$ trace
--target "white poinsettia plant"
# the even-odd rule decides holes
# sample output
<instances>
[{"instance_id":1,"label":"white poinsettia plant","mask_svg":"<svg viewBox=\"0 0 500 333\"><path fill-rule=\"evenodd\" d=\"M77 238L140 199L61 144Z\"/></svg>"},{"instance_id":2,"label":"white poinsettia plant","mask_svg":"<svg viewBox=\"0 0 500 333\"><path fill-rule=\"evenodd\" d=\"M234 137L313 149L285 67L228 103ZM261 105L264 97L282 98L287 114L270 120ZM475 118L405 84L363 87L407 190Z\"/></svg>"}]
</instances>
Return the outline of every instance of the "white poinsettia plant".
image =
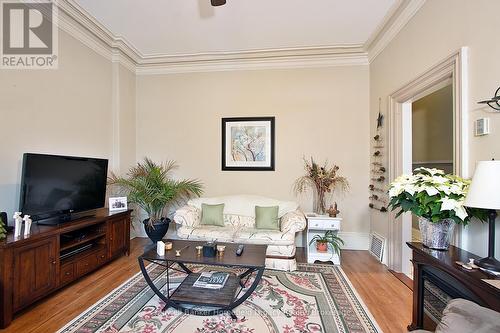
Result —
<instances>
[{"instance_id":1,"label":"white poinsettia plant","mask_svg":"<svg viewBox=\"0 0 500 333\"><path fill-rule=\"evenodd\" d=\"M473 216L485 221L484 211L463 206L470 185L470 181L454 175L445 174L444 170L424 168L417 168L412 175L402 175L390 184L389 192L390 200L389 206L394 210L399 208L401 210L397 213L396 217L405 212L411 212L416 216L425 218L432 222L436 223L445 219L451 219L458 224L468 224Z\"/></svg>"}]
</instances>

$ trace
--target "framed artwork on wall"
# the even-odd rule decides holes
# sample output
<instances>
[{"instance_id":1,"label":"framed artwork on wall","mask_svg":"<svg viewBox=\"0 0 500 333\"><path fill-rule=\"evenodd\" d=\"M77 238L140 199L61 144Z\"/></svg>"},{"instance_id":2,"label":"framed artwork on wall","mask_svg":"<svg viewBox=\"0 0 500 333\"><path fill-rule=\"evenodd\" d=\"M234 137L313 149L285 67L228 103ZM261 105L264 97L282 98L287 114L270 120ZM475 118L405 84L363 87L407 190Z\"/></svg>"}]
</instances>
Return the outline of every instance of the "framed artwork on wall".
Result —
<instances>
[{"instance_id":1,"label":"framed artwork on wall","mask_svg":"<svg viewBox=\"0 0 500 333\"><path fill-rule=\"evenodd\" d=\"M222 171L275 171L275 117L240 117L238 118L222 118Z\"/></svg>"}]
</instances>

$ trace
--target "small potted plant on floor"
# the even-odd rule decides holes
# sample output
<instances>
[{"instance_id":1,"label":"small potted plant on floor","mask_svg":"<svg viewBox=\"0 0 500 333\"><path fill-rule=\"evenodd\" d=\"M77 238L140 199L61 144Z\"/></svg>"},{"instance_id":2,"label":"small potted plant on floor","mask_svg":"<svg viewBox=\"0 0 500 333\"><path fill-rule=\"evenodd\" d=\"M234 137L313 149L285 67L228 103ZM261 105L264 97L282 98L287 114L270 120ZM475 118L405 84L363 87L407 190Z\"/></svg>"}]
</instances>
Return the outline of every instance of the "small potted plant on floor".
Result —
<instances>
[{"instance_id":1,"label":"small potted plant on floor","mask_svg":"<svg viewBox=\"0 0 500 333\"><path fill-rule=\"evenodd\" d=\"M202 184L197 180L188 179L178 180L171 179L171 172L178 166L174 161L169 161L165 163L156 163L146 157L144 161L131 168L125 177L119 177L112 173L108 183L119 186L126 194L130 203L136 204L144 210L148 216L143 222L148 237L154 242L161 240L168 231L170 220L167 216L167 210L170 205L184 201L193 196L200 196L202 193Z\"/></svg>"},{"instance_id":2,"label":"small potted plant on floor","mask_svg":"<svg viewBox=\"0 0 500 333\"><path fill-rule=\"evenodd\" d=\"M329 230L330 231L326 231L324 235L316 234L310 241L309 245L316 244L316 248L318 252L324 253L328 252L328 247L330 247L334 254L340 254L340 246L344 244L343 240L333 231Z\"/></svg>"},{"instance_id":3,"label":"small potted plant on floor","mask_svg":"<svg viewBox=\"0 0 500 333\"><path fill-rule=\"evenodd\" d=\"M419 228L422 235L422 242L424 246L434 249L444 250L448 249L451 235L456 224L467 225L473 216L486 221L486 216L483 210L464 207L464 201L470 185L470 181L451 174L446 174L440 169L418 168L410 175L402 175L391 183L389 191L390 201L389 206L392 210L399 209L396 218L405 212L410 212L419 218Z\"/></svg>"}]
</instances>

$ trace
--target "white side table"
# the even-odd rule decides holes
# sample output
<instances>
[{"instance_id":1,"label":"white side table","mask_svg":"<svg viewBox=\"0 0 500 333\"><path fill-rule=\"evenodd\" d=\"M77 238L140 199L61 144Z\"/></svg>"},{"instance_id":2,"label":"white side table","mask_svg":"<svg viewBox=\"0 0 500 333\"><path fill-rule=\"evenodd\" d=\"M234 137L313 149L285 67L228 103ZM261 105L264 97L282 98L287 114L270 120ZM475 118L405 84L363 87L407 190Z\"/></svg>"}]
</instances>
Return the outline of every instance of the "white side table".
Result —
<instances>
[{"instance_id":1,"label":"white side table","mask_svg":"<svg viewBox=\"0 0 500 333\"><path fill-rule=\"evenodd\" d=\"M316 261L330 261L336 265L340 265L340 255L333 253L332 249L328 246L328 252L322 253L317 251L315 243L309 245L309 243L314 236L318 234L323 235L330 230L337 232L340 230L342 218L337 217L333 218L326 215L320 215L313 213L306 213L307 224L306 241L306 254L308 263L313 263Z\"/></svg>"}]
</instances>

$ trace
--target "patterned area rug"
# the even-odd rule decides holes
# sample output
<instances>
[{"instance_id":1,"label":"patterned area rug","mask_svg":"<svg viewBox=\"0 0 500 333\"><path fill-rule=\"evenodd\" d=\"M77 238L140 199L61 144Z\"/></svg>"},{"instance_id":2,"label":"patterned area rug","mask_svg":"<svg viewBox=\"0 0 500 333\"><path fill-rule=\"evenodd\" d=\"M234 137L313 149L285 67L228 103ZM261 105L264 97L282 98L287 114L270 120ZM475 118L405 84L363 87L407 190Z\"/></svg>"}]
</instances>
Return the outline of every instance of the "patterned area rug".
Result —
<instances>
[{"instance_id":1,"label":"patterned area rug","mask_svg":"<svg viewBox=\"0 0 500 333\"><path fill-rule=\"evenodd\" d=\"M208 317L189 315L170 308L162 312L164 303L149 289L140 272L81 314L59 331L60 333L89 332L142 332L146 333L173 332L220 333L224 332L249 333L283 332L287 333L304 332L382 332L339 266L301 264L298 271L286 272L266 270L260 284L251 296L233 312L239 317L235 321L227 314ZM147 268L156 285L164 292L166 281L164 267L152 264ZM213 266L189 266L192 271L213 270ZM173 280L178 284L184 279L185 274L176 273ZM250 286L251 280L246 284Z\"/></svg>"}]
</instances>

